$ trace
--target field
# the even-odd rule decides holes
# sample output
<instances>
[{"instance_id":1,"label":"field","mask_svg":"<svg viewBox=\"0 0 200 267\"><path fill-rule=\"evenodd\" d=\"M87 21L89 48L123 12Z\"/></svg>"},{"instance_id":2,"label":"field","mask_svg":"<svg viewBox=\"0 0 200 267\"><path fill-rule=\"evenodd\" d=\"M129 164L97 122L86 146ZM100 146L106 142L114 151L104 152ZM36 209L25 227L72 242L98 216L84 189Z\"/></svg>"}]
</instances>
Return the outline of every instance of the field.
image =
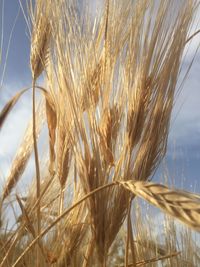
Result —
<instances>
[{"instance_id":1,"label":"field","mask_svg":"<svg viewBox=\"0 0 200 267\"><path fill-rule=\"evenodd\" d=\"M9 115L20 98L28 91L32 91L32 116L20 146L12 163L10 171L2 190L1 199L0 267L21 266L95 267L167 266L200 267L200 249L194 233L200 231L200 195L151 180L166 155L171 117L178 89L177 85L181 75L184 83L193 62L182 74L182 61L186 46L199 34L199 30L190 35L190 31L199 1L143 0L139 1L123 0L109 0L103 1L97 13L91 1L82 2L57 0L37 0L28 2L28 12L24 12L30 34L30 69L33 83L27 88L21 90L5 104L0 113L0 131L6 123ZM30 182L27 189L16 190L31 158L33 152L35 172L28 174ZM45 160L41 160L39 140L44 143L48 137L48 149ZM152 219L157 213L149 205L160 209L163 214L157 222ZM14 215L12 223L6 219L11 211ZM46 137L41 141L42 131L46 131Z\"/></svg>"}]
</instances>

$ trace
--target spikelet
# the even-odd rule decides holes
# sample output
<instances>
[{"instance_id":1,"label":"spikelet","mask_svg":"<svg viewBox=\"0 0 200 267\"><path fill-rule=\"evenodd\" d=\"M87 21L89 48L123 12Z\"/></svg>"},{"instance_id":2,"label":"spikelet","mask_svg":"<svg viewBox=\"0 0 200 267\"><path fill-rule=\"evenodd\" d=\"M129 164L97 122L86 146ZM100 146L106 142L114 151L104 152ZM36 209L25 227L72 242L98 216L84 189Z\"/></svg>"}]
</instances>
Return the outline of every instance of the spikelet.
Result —
<instances>
[{"instance_id":1,"label":"spikelet","mask_svg":"<svg viewBox=\"0 0 200 267\"><path fill-rule=\"evenodd\" d=\"M152 87L150 87L150 79L148 76L147 81L143 80L145 79L142 75L142 71L137 70L139 71L135 73L135 79L133 88L134 92L133 98L130 102L130 106L128 111L127 120L128 143L131 149L133 149L138 143L140 141L146 118L148 115L148 111L149 106L151 103L149 98L150 98L153 93Z\"/></svg>"},{"instance_id":2,"label":"spikelet","mask_svg":"<svg viewBox=\"0 0 200 267\"><path fill-rule=\"evenodd\" d=\"M57 119L56 108L54 103L52 99L51 98L50 94L46 94L46 114L47 122L49 133L49 150L50 156L49 171L52 176L55 172L55 161L56 157L55 150L56 135Z\"/></svg>"},{"instance_id":3,"label":"spikelet","mask_svg":"<svg viewBox=\"0 0 200 267\"><path fill-rule=\"evenodd\" d=\"M100 95L100 91L101 87L103 70L104 62L104 56L102 55L98 64L97 63L95 67L92 71L91 69L87 77L86 83L82 90L83 91L82 95L81 104L82 111L88 110L88 109L92 107L94 108L97 104L99 100Z\"/></svg>"},{"instance_id":4,"label":"spikelet","mask_svg":"<svg viewBox=\"0 0 200 267\"><path fill-rule=\"evenodd\" d=\"M49 7L47 3L47 7L43 6L36 6L38 7L37 12L35 16L35 20L33 24L33 27L31 41L31 51L30 62L33 80L35 80L40 76L44 69L47 65L48 60L49 48L50 38L51 34L50 29L49 15L50 17L49 11Z\"/></svg>"},{"instance_id":5,"label":"spikelet","mask_svg":"<svg viewBox=\"0 0 200 267\"><path fill-rule=\"evenodd\" d=\"M70 167L72 156L72 150L70 138L70 127L65 125L64 125L62 121L59 121L57 131L58 129L57 138L57 175L59 179L61 187L63 189L66 183Z\"/></svg>"},{"instance_id":6,"label":"spikelet","mask_svg":"<svg viewBox=\"0 0 200 267\"><path fill-rule=\"evenodd\" d=\"M119 109L116 104L113 108L109 108L104 111L100 123L99 128L100 144L102 155L104 155L105 161L106 162L111 166L115 165L114 164L114 155L117 138L120 125L120 113Z\"/></svg>"}]
</instances>

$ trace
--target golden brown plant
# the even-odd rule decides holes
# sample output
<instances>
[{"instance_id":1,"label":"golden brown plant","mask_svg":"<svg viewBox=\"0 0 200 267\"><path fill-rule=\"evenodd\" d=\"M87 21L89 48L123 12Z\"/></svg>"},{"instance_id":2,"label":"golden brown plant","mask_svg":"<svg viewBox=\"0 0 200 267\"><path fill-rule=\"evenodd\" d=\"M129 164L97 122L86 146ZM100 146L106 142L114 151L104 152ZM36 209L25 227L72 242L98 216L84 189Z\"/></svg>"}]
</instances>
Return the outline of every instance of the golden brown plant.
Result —
<instances>
[{"instance_id":1,"label":"golden brown plant","mask_svg":"<svg viewBox=\"0 0 200 267\"><path fill-rule=\"evenodd\" d=\"M12 164L23 171L30 154L30 144L34 145L36 173L36 180L32 185L23 204L17 195L17 200L22 212L17 221L18 225L0 266L5 263L15 246L27 247L12 259L12 266L16 266L24 260L26 266L29 255L34 255L36 247L37 256L31 265L54 266L99 266L106 267L111 262L109 254L126 219L127 221L127 234L124 257L124 266L140 266L147 264L153 267L155 262L165 260L170 263L178 261L179 250L163 249L157 243L156 250L153 242L143 242L143 236L139 227L136 243L133 236L132 227L135 222L131 217L131 206L135 197L139 196L195 229L199 231L199 196L185 192L172 190L159 184L148 183L166 153L171 114L174 103L174 98L185 46L190 39L188 34L198 2L195 0L183 1L179 4L173 0L103 1L98 16L86 3L81 7L74 1L50 1L36 0L34 12L31 4L31 17L32 24L30 64L32 72L33 98L33 136L28 146L24 140L23 156ZM40 168L37 144L37 129L39 122L35 117L35 95L36 81L44 71L46 88L40 88L44 93L46 101L46 116L49 144L48 163ZM9 195L15 184L17 172L16 167L4 192L4 198ZM1 124L5 121L6 116L15 103L16 99L11 100L0 115ZM140 249L141 244L145 247Z\"/></svg>"}]
</instances>

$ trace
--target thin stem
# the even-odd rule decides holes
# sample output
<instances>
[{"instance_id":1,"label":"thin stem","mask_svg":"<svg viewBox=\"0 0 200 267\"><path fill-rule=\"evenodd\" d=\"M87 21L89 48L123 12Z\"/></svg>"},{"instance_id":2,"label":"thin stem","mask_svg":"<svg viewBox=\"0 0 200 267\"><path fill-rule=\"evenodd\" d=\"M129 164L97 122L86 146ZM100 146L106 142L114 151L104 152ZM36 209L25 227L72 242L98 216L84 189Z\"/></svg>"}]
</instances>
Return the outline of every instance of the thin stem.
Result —
<instances>
[{"instance_id":1,"label":"thin stem","mask_svg":"<svg viewBox=\"0 0 200 267\"><path fill-rule=\"evenodd\" d=\"M63 211L64 205L64 192L62 186L60 190L60 194L59 209L59 215L61 215Z\"/></svg>"},{"instance_id":2,"label":"thin stem","mask_svg":"<svg viewBox=\"0 0 200 267\"><path fill-rule=\"evenodd\" d=\"M59 214L60 216L63 212L64 206L64 192L62 186L61 186L60 190L59 205ZM58 233L57 231L58 239L59 239L61 235L61 223L59 223L58 226Z\"/></svg>"},{"instance_id":3,"label":"thin stem","mask_svg":"<svg viewBox=\"0 0 200 267\"><path fill-rule=\"evenodd\" d=\"M198 30L194 33L186 40L185 44L186 44L193 39L196 35L200 33L200 29Z\"/></svg>"},{"instance_id":4,"label":"thin stem","mask_svg":"<svg viewBox=\"0 0 200 267\"><path fill-rule=\"evenodd\" d=\"M32 92L33 92L32 98L33 118L33 133L34 151L35 160L36 178L36 184L37 200L41 199L40 198L40 171L39 160L37 143L36 128L36 110L35 91L35 78L33 78ZM37 235L40 236L41 229L41 225L40 206L40 202L39 200L37 207ZM36 257L37 266L39 266L40 265L39 260L39 251L40 237L37 242L38 246L37 247L37 259Z\"/></svg>"},{"instance_id":5,"label":"thin stem","mask_svg":"<svg viewBox=\"0 0 200 267\"><path fill-rule=\"evenodd\" d=\"M128 228L130 232L129 237L130 246L132 255L132 265L133 267L137 266L136 259L136 255L134 242L133 235L132 227L131 218L131 205L133 197L132 199L131 197L130 202L130 208L128 214Z\"/></svg>"},{"instance_id":6,"label":"thin stem","mask_svg":"<svg viewBox=\"0 0 200 267\"><path fill-rule=\"evenodd\" d=\"M131 204L130 200L128 206L128 210L127 225L127 232L126 241L125 252L125 256L124 263L125 267L128 267L128 263L129 251L129 243L130 227L129 223L130 211Z\"/></svg>"}]
</instances>

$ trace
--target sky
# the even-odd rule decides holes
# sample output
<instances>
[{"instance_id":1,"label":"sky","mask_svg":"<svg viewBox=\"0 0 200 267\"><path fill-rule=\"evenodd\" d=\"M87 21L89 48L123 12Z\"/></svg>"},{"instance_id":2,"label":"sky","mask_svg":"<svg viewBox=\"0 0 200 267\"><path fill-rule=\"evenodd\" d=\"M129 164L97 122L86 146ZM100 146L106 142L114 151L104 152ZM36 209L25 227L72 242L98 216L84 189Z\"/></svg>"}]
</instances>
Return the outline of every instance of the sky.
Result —
<instances>
[{"instance_id":1,"label":"sky","mask_svg":"<svg viewBox=\"0 0 200 267\"><path fill-rule=\"evenodd\" d=\"M175 185L182 186L186 189L193 191L200 192L200 51L198 51L189 75L180 94L176 100L173 112L166 158L160 169L161 170L167 166L168 173L168 177L171 182L175 180ZM29 36L27 27L21 9L20 11L19 0L0 0L0 44L3 44L2 57L0 64L0 110L8 99L22 88L31 85L31 74L29 64ZM30 93L26 93L21 99L8 118L0 134L0 181L3 181L8 173L11 162L19 144L28 121L31 115L31 97ZM193 57L197 47L200 43L200 36L195 37L190 45L188 52L183 61L183 69L188 67ZM196 28L200 28L200 11L198 11L196 20L192 31L194 32ZM4 63L6 59L6 51L10 41L9 52L7 58L6 68L4 71ZM163 179L164 176L162 171L159 171L156 176L156 179ZM29 163L29 171L33 170L34 166L33 162ZM15 20L16 22L11 39L9 40L10 36ZM1 29L4 33L2 41ZM2 16L2 9L4 9L4 16Z\"/></svg>"}]
</instances>

